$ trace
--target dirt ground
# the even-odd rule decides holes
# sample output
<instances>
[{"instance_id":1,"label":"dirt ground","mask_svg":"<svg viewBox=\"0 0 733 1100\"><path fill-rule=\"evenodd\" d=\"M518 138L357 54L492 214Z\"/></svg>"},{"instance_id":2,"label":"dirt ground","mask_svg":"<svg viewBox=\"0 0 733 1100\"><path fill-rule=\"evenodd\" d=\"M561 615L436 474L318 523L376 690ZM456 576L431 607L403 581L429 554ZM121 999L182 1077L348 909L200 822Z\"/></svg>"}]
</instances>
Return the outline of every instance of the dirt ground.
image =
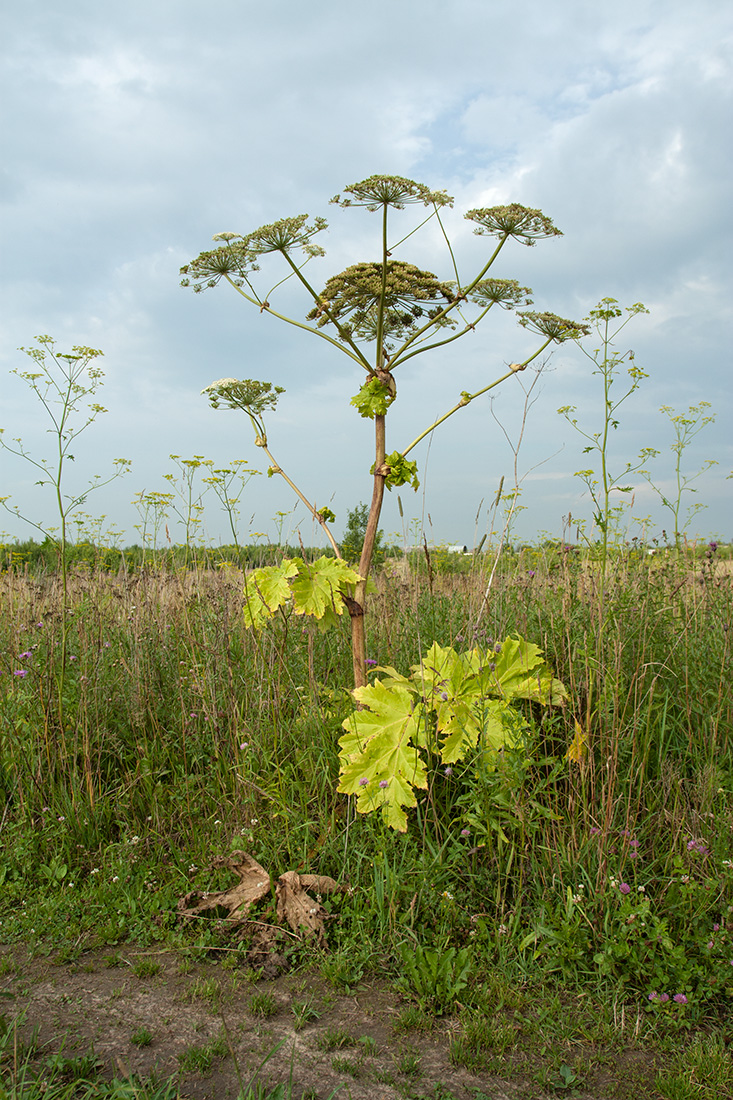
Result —
<instances>
[{"instance_id":1,"label":"dirt ground","mask_svg":"<svg viewBox=\"0 0 733 1100\"><path fill-rule=\"evenodd\" d=\"M19 1020L19 1036L49 1054L62 1050L67 1059L95 1052L109 1077L152 1074L165 1079L177 1074L181 1095L192 1100L236 1100L242 1082L246 1086L267 1054L282 1044L261 1070L257 1080L269 1087L292 1076L294 1100L305 1095L325 1100L341 1085L340 1097L356 1100L396 1100L400 1098L454 1098L458 1100L541 1100L550 1095L535 1082L471 1072L450 1063L450 1037L459 1029L456 1020L438 1020L431 1031L402 1033L395 1026L402 1008L393 990L370 985L347 996L337 993L315 973L299 972L269 980L245 970L224 968L219 961L185 962L173 951L90 951L71 963L35 957L14 947L0 946L0 994L6 1021ZM315 1015L298 1030L294 1013L302 1003L309 1003ZM577 1089L564 1095L601 1100L607 1095L596 1080L592 1093ZM253 1009L264 995L270 994L268 1016L257 1015ZM217 1054L198 1057L197 1052L218 1041Z\"/></svg>"}]
</instances>

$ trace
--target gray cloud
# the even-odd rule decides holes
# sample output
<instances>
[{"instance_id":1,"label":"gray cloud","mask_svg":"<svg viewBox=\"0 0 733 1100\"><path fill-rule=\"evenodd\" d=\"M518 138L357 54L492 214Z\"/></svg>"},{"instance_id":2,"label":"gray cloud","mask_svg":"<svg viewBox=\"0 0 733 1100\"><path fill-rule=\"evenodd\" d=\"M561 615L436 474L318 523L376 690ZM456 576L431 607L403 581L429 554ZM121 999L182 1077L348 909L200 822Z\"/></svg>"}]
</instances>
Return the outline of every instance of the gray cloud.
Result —
<instances>
[{"instance_id":1,"label":"gray cloud","mask_svg":"<svg viewBox=\"0 0 733 1100\"><path fill-rule=\"evenodd\" d=\"M729 229L732 14L716 3L623 2L602 13L577 0L554 6L479 2L372 3L369 12L331 0L312 9L289 0L264 5L218 0L204 8L185 0L107 8L78 0L62 6L33 0L7 13L2 77L6 162L0 185L0 222L4 243L0 368L23 366L15 348L47 330L62 344L87 343L105 350L104 426L88 431L81 468L94 472L121 454L136 460L132 476L89 507L109 512L131 532L137 519L128 502L141 489L162 488L169 453L257 459L245 425L209 410L197 391L214 378L229 374L273 378L288 389L270 429L278 459L295 466L320 504L333 495L339 516L370 493L368 428L347 405L360 380L330 348L249 309L225 288L196 297L178 287L178 269L223 229L243 230L302 210L329 216L328 257L312 269L319 281L356 259L375 255L375 223L366 213L329 210L326 200L345 185L374 172L404 173L456 194L456 212L448 217L467 270L485 247L459 216L468 207L516 200L545 209L566 235L532 249L506 248L499 273L532 285L538 307L578 317L605 295L651 307L627 336L650 376L628 407L614 445L621 464L646 444L666 447L658 406L711 400L718 417L689 451L692 465L711 455L721 466L699 483L698 497L712 506L696 527L727 536L733 452L726 427L731 418ZM572 476L582 449L553 410L572 402L588 417L598 414L598 389L581 354L565 347L556 354L540 400L531 411L520 461L523 472L545 462L526 482L518 531L560 530L563 511L589 511ZM511 469L511 454L484 401L457 415L431 443L425 491L409 505L430 513L436 538L470 540L475 508ZM405 373L391 420L393 443L413 438L461 389L484 384L529 348L528 336L505 319ZM4 382L0 425L40 452L49 438L16 378ZM39 514L45 509L22 465L0 454L0 488ZM259 530L291 502L283 487L262 477L249 493ZM451 273L431 234L408 255L442 276ZM511 434L521 419L521 391L507 387L494 404ZM287 290L284 300L303 313L306 306ZM384 527L399 526L391 500ZM212 536L226 530L212 514Z\"/></svg>"}]
</instances>

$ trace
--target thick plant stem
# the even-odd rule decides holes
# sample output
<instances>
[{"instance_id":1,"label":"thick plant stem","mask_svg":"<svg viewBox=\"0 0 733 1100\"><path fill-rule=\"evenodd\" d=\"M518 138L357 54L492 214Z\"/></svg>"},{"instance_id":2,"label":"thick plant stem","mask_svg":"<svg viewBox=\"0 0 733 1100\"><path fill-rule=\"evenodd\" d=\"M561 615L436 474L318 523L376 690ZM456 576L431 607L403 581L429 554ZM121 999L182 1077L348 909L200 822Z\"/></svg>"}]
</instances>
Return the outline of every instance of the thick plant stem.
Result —
<instances>
[{"instance_id":1,"label":"thick plant stem","mask_svg":"<svg viewBox=\"0 0 733 1100\"><path fill-rule=\"evenodd\" d=\"M361 578L355 589L355 597L350 607L352 631L352 651L355 688L366 686L365 608L367 584L378 528L384 494L385 476L384 465L386 449L385 415L375 417L375 467L373 491L368 520L358 571Z\"/></svg>"}]
</instances>

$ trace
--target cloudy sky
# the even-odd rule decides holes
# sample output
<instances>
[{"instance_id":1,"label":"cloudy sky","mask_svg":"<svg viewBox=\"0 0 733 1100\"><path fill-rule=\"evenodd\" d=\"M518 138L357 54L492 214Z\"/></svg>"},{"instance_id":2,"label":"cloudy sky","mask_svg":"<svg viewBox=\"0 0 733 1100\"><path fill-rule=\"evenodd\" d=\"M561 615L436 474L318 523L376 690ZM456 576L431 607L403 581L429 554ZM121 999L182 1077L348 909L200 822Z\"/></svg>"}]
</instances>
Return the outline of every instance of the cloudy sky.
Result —
<instances>
[{"instance_id":1,"label":"cloudy sky","mask_svg":"<svg viewBox=\"0 0 733 1100\"><path fill-rule=\"evenodd\" d=\"M579 320L604 296L626 306L642 301L651 312L629 321L617 351L633 350L647 377L619 411L609 469L619 477L643 446L661 453L649 469L660 492L674 496L670 422L658 411L710 402L714 422L683 453L683 474L692 475L710 458L718 464L694 482L684 501L708 506L691 521L690 532L733 539L730 183L733 8L719 0L620 0L609 8L585 0L30 0L5 7L0 101L4 104L1 173L0 426L37 458L54 455L46 414L13 371L33 366L17 349L48 333L57 351L79 344L103 349L104 387L97 399L109 410L75 444L67 492L81 491L94 474L106 478L116 457L132 459L131 474L90 496L82 510L139 540L139 494L175 491L173 455L210 458L217 468L242 458L264 471L246 418L210 409L200 389L222 376L266 379L286 387L267 436L277 461L319 507L329 504L339 534L349 509L370 498L371 426L348 403L362 381L355 364L310 334L252 308L227 285L197 295L179 286L179 267L209 247L213 233L244 232L304 212L327 217L326 257L312 262L308 276L318 285L355 261L379 258L378 217L360 209L340 210L327 200L346 186L375 173L399 174L447 191L456 198L446 221L462 277L479 267L492 239L473 236L466 209L516 202L542 209L565 234L529 249L509 242L493 273L533 287L535 307ZM460 412L417 449L422 488L392 493L382 519L386 532L424 522L429 541L475 542L493 521L490 510L501 478L514 484L515 450L523 510L515 520L515 536L561 535L568 516L589 519L592 510L579 469L600 468L582 440L555 410L571 403L591 436L602 428L603 394L592 364L577 346L565 344L548 360L523 418L527 371ZM491 315L475 334L415 361L398 377L399 398L388 415L388 450L402 449L467 391L475 392L535 349L532 337L509 314ZM253 531L275 536L278 513L291 513L295 501L280 478L255 477L243 492L238 520L240 540ZM52 525L54 501L36 471L0 451L0 492L34 521ZM628 536L671 529L671 515L638 475ZM449 279L451 261L431 227L408 241L398 255ZM271 298L272 306L301 320L311 306L289 283ZM204 499L207 537L227 540L227 518L211 492ZM303 508L280 518L286 534L298 525L306 543L317 541ZM0 532L26 538L33 529L0 513ZM414 207L394 216L394 240L414 226ZM285 274L273 257L261 276L270 286Z\"/></svg>"}]
</instances>

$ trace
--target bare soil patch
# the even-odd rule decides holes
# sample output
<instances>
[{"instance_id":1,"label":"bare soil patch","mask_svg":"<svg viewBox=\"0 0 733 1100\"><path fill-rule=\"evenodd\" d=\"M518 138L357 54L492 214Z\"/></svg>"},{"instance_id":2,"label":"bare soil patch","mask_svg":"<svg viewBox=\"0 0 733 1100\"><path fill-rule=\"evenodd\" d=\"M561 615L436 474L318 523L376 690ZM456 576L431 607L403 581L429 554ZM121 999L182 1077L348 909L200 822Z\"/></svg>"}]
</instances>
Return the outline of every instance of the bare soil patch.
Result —
<instances>
[{"instance_id":1,"label":"bare soil patch","mask_svg":"<svg viewBox=\"0 0 733 1100\"><path fill-rule=\"evenodd\" d=\"M267 980L252 970L228 969L218 961L191 962L170 950L89 951L71 963L29 955L16 947L0 946L2 1007L7 1020L19 1020L19 1036L47 1054L62 1050L67 1057L96 1053L109 1077L154 1074L161 1078L177 1077L182 1096L195 1100L236 1100L242 1083L247 1085L266 1056L280 1044L257 1078L269 1087L292 1076L294 1097L327 1098L341 1085L340 1096L360 1100L396 1100L403 1097L460 1100L542 1100L551 1095L507 1061L507 1077L470 1072L451 1063L450 1044L461 1026L453 1019L437 1020L431 1030L403 1032L397 1024L402 1006L392 989L370 983L349 996L339 994L315 972L300 972ZM618 1094L609 1076L597 1079L602 1091L573 1090L572 1096L598 1100ZM315 1015L297 1028L296 1013L306 1003ZM257 1015L264 1002L270 1015ZM633 1062L643 1055L629 1052Z\"/></svg>"}]
</instances>

